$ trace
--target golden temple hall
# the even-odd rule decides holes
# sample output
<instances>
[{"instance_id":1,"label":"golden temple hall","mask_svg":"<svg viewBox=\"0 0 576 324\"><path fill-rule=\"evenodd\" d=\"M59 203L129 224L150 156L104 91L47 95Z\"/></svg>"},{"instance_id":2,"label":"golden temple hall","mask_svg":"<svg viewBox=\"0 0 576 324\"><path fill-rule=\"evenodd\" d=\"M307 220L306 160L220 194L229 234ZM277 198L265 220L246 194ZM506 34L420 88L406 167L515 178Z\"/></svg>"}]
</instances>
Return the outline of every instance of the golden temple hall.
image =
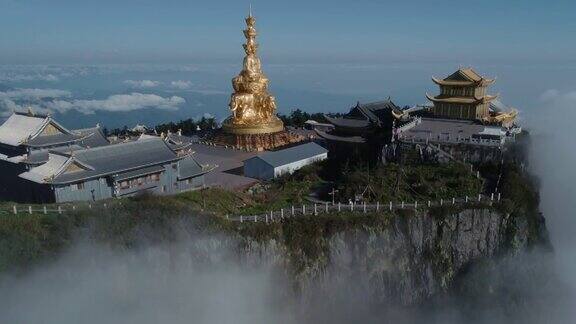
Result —
<instances>
[{"instance_id":1,"label":"golden temple hall","mask_svg":"<svg viewBox=\"0 0 576 324\"><path fill-rule=\"evenodd\" d=\"M487 92L488 87L494 83L495 79L486 78L480 75L471 68L461 68L442 80L433 77L432 79L440 88L440 94L433 97L427 94L426 97L433 102L433 106L431 110L433 116L440 118L458 119L465 120L475 120L490 124L495 123L505 125L514 121L517 114L517 110L512 110L508 112L495 112L490 109L491 103L498 97L495 95L489 95Z\"/></svg>"}]
</instances>

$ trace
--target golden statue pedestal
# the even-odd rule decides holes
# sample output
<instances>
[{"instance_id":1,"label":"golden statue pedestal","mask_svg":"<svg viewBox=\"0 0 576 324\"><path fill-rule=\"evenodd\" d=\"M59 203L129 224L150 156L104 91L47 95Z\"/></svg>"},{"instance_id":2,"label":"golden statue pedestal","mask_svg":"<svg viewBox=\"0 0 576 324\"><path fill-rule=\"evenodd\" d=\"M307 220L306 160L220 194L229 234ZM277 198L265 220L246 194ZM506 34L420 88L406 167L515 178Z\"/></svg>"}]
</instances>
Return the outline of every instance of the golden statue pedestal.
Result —
<instances>
[{"instance_id":1,"label":"golden statue pedestal","mask_svg":"<svg viewBox=\"0 0 576 324\"><path fill-rule=\"evenodd\" d=\"M209 140L212 144L251 152L255 151L272 150L284 146L304 141L306 137L284 130L272 133L235 134L226 131L220 130Z\"/></svg>"},{"instance_id":2,"label":"golden statue pedestal","mask_svg":"<svg viewBox=\"0 0 576 324\"><path fill-rule=\"evenodd\" d=\"M264 121L258 123L238 124L234 123L234 119L230 117L223 122L222 127L223 131L232 134L240 135L263 134L267 134L280 132L284 130L283 122L277 117L270 120Z\"/></svg>"}]
</instances>

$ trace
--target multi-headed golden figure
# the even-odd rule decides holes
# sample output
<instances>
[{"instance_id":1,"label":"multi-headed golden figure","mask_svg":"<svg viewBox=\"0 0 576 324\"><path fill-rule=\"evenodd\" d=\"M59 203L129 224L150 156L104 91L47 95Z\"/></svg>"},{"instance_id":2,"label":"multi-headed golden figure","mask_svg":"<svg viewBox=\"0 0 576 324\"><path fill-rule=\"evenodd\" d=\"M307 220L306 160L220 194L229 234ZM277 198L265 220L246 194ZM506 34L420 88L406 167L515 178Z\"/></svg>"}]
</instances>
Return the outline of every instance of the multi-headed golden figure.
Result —
<instances>
[{"instance_id":1,"label":"multi-headed golden figure","mask_svg":"<svg viewBox=\"0 0 576 324\"><path fill-rule=\"evenodd\" d=\"M262 134L279 132L284 129L282 121L276 115L276 107L275 98L268 91L268 80L261 70L261 65L260 60L257 55L258 44L256 42L257 33L255 27L255 19L250 12L249 16L245 20L248 27L243 31L247 42L243 45L246 55L243 62L243 68L239 75L232 79L232 83L234 91L229 104L232 114L229 118L224 121L223 128L225 132L235 134Z\"/></svg>"}]
</instances>

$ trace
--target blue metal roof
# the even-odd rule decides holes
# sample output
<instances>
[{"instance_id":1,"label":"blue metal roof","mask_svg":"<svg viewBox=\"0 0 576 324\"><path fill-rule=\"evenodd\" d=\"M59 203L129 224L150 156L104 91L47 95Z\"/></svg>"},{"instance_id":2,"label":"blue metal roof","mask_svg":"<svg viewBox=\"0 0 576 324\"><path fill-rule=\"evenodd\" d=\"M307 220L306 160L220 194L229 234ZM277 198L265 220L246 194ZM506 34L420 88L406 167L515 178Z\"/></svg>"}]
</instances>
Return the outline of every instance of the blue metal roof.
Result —
<instances>
[{"instance_id":1,"label":"blue metal roof","mask_svg":"<svg viewBox=\"0 0 576 324\"><path fill-rule=\"evenodd\" d=\"M270 151L254 157L251 159L260 159L271 166L276 167L299 161L316 156L322 154L326 153L329 151L318 144L311 142L306 144L300 145L277 151Z\"/></svg>"}]
</instances>

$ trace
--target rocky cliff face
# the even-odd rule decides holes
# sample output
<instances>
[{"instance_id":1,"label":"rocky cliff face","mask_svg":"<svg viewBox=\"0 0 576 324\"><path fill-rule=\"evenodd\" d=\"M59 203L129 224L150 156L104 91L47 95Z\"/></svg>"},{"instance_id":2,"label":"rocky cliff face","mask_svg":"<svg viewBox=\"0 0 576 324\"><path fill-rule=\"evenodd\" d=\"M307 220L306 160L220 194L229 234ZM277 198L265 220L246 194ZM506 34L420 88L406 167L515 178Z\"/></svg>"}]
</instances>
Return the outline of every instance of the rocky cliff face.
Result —
<instances>
[{"instance_id":1,"label":"rocky cliff face","mask_svg":"<svg viewBox=\"0 0 576 324\"><path fill-rule=\"evenodd\" d=\"M443 215L427 212L405 215L395 215L384 218L378 215L372 216L366 221L359 218L352 224L328 218L324 220L311 219L293 220L275 227L274 233L269 237L257 239L242 237L241 258L250 264L268 264L280 269L290 269L287 274L303 301L311 301L317 298L336 298L343 292L370 303L412 305L428 300L432 296L449 291L456 277L477 262L492 257L497 254L510 254L525 249L533 242L540 241L545 230L542 222L537 222L535 231L530 229L530 220L523 216L512 216L491 208L452 211L444 211ZM298 229L307 229L303 235Z\"/></svg>"}]
</instances>

